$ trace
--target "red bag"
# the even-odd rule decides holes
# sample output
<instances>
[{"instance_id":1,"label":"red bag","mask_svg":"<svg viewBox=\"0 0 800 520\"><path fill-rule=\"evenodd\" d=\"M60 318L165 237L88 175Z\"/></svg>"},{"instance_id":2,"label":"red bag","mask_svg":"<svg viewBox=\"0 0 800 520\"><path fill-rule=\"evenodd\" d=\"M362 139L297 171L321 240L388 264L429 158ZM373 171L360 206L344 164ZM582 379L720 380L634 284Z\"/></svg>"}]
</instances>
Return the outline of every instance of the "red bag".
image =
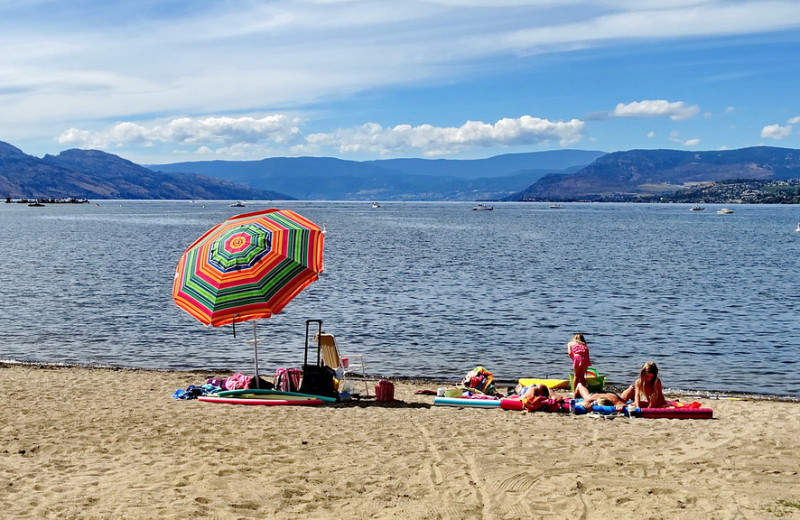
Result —
<instances>
[{"instance_id":1,"label":"red bag","mask_svg":"<svg viewBox=\"0 0 800 520\"><path fill-rule=\"evenodd\" d=\"M390 381L384 380L380 380L375 387L376 397L377 401L384 402L389 402L394 401L394 385Z\"/></svg>"}]
</instances>

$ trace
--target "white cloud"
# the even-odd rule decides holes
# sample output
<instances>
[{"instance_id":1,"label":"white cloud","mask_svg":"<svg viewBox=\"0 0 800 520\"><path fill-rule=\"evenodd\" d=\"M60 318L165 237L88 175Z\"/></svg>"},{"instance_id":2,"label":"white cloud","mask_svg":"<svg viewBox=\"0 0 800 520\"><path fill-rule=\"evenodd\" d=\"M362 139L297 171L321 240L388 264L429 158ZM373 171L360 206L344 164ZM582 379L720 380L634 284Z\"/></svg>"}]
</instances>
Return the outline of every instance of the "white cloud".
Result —
<instances>
[{"instance_id":1,"label":"white cloud","mask_svg":"<svg viewBox=\"0 0 800 520\"><path fill-rule=\"evenodd\" d=\"M382 155L415 151L430 156L453 153L470 148L498 147L556 142L563 147L575 144L583 138L584 122L576 119L564 122L547 120L526 115L516 119L504 118L493 124L470 120L460 127L439 127L427 124L416 126L401 124L387 129L376 123L367 123L354 128L341 128L329 133L316 133L305 136L300 129L301 120L282 114L274 114L260 118L238 117L177 118L173 120L148 123L119 122L105 131L93 132L72 128L59 135L58 140L60 144L94 148L104 148L132 144L168 144L191 147L194 153L241 157L262 154L272 146L284 147L295 153L313 153L330 146L345 154L369 152Z\"/></svg>"},{"instance_id":2,"label":"white cloud","mask_svg":"<svg viewBox=\"0 0 800 520\"><path fill-rule=\"evenodd\" d=\"M800 123L800 116L796 116L788 120L787 123L791 125Z\"/></svg>"},{"instance_id":3,"label":"white cloud","mask_svg":"<svg viewBox=\"0 0 800 520\"><path fill-rule=\"evenodd\" d=\"M293 143L302 137L299 119L280 114L272 114L260 118L248 117L216 117L194 118L183 117L164 122L156 122L148 124L140 124L129 122L121 122L104 131L92 132L71 128L58 136L57 141L61 144L100 148L118 145L164 143L198 146L198 150L207 153L211 145L222 146L240 146L244 144L269 143L282 145Z\"/></svg>"},{"instance_id":4,"label":"white cloud","mask_svg":"<svg viewBox=\"0 0 800 520\"><path fill-rule=\"evenodd\" d=\"M691 147L696 146L700 143L700 139L696 138L684 139L680 137L680 133L676 131L672 131L671 130L669 140L682 145Z\"/></svg>"},{"instance_id":5,"label":"white cloud","mask_svg":"<svg viewBox=\"0 0 800 520\"><path fill-rule=\"evenodd\" d=\"M651 131L647 133L647 137L650 138L654 138L656 135L657 134L653 131Z\"/></svg>"},{"instance_id":6,"label":"white cloud","mask_svg":"<svg viewBox=\"0 0 800 520\"><path fill-rule=\"evenodd\" d=\"M576 119L564 122L560 121L551 121L526 115L516 119L504 118L493 124L476 121L468 121L460 127L438 127L431 125L398 125L387 129L376 123L368 123L355 128L341 129L331 133L320 133L307 136L307 142L312 146L336 146L341 153L352 153L367 152L385 154L415 150L420 151L427 156L434 156L457 152L469 148L539 144L546 142L557 142L562 146L568 146L578 142L583 138L584 122Z\"/></svg>"},{"instance_id":7,"label":"white cloud","mask_svg":"<svg viewBox=\"0 0 800 520\"><path fill-rule=\"evenodd\" d=\"M673 120L686 120L696 115L700 110L697 105L687 105L684 101L672 102L664 100L642 100L644 101L632 102L627 104L619 103L611 115L617 117L655 117L668 116Z\"/></svg>"},{"instance_id":8,"label":"white cloud","mask_svg":"<svg viewBox=\"0 0 800 520\"><path fill-rule=\"evenodd\" d=\"M69 128L58 136L57 141L59 144L70 145L75 145L87 148L103 148L108 145L107 141L97 141L91 132L74 128Z\"/></svg>"},{"instance_id":9,"label":"white cloud","mask_svg":"<svg viewBox=\"0 0 800 520\"><path fill-rule=\"evenodd\" d=\"M776 140L781 140L787 137L791 134L792 129L792 125L781 126L777 124L772 125L764 126L761 131L760 136L763 138L770 138Z\"/></svg>"}]
</instances>

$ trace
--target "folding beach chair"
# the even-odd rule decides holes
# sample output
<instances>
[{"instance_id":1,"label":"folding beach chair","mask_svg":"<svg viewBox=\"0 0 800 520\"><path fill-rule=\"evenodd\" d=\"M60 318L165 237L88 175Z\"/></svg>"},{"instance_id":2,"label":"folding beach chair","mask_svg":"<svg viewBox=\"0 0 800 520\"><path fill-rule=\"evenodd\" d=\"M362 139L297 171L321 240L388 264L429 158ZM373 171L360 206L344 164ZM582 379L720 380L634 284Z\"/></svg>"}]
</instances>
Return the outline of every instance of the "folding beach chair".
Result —
<instances>
[{"instance_id":1,"label":"folding beach chair","mask_svg":"<svg viewBox=\"0 0 800 520\"><path fill-rule=\"evenodd\" d=\"M319 334L319 343L322 354L322 360L325 365L335 370L337 379L340 381L340 385L347 379L347 375L352 373L359 374L364 384L365 391L363 395L369 398L369 388L367 383L366 370L366 366L363 359L363 355L359 354L354 355L350 354L345 356L341 355L337 346L335 338L332 334L328 334L323 331ZM340 386L341 391L344 386Z\"/></svg>"}]
</instances>

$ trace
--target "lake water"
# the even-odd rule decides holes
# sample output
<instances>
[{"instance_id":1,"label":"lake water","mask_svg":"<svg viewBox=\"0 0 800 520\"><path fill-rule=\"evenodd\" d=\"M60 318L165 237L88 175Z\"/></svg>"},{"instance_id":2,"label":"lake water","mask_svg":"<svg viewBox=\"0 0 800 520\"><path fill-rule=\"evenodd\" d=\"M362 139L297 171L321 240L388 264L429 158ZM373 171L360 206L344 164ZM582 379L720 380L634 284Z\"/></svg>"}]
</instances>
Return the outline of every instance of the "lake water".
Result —
<instances>
[{"instance_id":1,"label":"lake water","mask_svg":"<svg viewBox=\"0 0 800 520\"><path fill-rule=\"evenodd\" d=\"M182 252L207 229L233 214L272 207L292 209L327 228L324 273L277 316L257 322L261 374L303 364L305 319L323 319L325 331L335 334L342 352L364 353L371 374L457 380L475 366L483 365L504 381L524 377L566 377L572 368L564 345L575 331L586 334L594 366L613 383L632 383L644 361L657 361L665 387L800 396L800 234L794 231L800 215L798 206L735 205L733 215L718 215L713 204L701 212L690 212L687 204L566 204L558 211L540 203L499 203L492 211L476 212L466 203L386 203L374 210L369 203L308 202L250 203L246 209L229 207L229 201L100 201L100 205L51 205L34 209L22 204L0 204L0 240L3 262L0 268L0 359L33 362L110 365L165 369L203 369L252 372L251 324L238 324L235 339L231 327L206 328L172 303L171 290L175 265Z\"/></svg>"}]
</instances>

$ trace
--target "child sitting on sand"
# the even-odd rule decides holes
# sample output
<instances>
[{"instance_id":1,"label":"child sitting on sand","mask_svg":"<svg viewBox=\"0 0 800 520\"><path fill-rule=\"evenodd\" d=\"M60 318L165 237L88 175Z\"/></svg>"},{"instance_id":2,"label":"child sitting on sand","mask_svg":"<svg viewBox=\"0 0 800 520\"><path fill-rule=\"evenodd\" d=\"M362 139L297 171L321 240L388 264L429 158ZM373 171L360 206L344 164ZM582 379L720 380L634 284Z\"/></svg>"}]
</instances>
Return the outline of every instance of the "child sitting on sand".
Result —
<instances>
[{"instance_id":1,"label":"child sitting on sand","mask_svg":"<svg viewBox=\"0 0 800 520\"><path fill-rule=\"evenodd\" d=\"M571 340L567 344L568 353L573 362L575 397L578 397L577 388L579 384L585 386L587 385L585 376L588 368L591 364L589 356L589 350L585 339L582 334L575 334Z\"/></svg>"},{"instance_id":2,"label":"child sitting on sand","mask_svg":"<svg viewBox=\"0 0 800 520\"><path fill-rule=\"evenodd\" d=\"M634 404L638 408L663 408L667 406L667 402L663 394L662 384L658 376L658 368L655 362L647 362L641 367L640 376L635 382L633 386L628 388L622 395L626 397L633 393Z\"/></svg>"}]
</instances>

